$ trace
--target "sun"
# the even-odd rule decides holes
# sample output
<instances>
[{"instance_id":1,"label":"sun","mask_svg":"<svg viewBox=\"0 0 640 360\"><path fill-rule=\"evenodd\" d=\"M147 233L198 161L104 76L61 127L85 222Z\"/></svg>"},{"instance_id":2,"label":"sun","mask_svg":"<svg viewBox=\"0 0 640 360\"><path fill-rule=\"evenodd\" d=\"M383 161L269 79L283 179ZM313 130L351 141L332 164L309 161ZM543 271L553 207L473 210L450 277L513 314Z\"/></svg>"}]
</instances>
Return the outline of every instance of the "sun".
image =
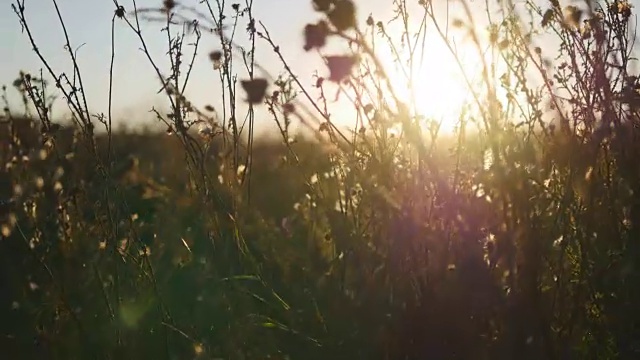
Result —
<instances>
[{"instance_id":1,"label":"sun","mask_svg":"<svg viewBox=\"0 0 640 360\"><path fill-rule=\"evenodd\" d=\"M399 97L409 103L416 113L427 120L439 122L441 132L453 132L458 124L464 106L474 102L473 93L466 80L468 80L473 84L478 80L482 70L481 54L474 48L470 46L456 48L456 57L441 38L434 36L427 40L424 56L415 55L411 80L407 79L406 72L395 63L390 55L383 56L386 63L390 65L389 77L393 86Z\"/></svg>"}]
</instances>

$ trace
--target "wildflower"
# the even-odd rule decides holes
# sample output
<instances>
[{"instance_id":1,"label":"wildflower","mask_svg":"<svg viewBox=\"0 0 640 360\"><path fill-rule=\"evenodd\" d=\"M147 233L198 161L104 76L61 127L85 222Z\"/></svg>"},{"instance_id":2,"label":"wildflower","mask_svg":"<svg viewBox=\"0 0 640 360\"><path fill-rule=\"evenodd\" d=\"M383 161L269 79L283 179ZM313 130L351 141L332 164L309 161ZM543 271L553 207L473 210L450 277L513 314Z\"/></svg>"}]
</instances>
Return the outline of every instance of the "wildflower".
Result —
<instances>
[{"instance_id":1,"label":"wildflower","mask_svg":"<svg viewBox=\"0 0 640 360\"><path fill-rule=\"evenodd\" d=\"M563 11L564 15L564 21L569 25L576 27L578 27L583 14L583 11L577 8L576 6L571 5L566 7L565 7Z\"/></svg>"},{"instance_id":2,"label":"wildflower","mask_svg":"<svg viewBox=\"0 0 640 360\"><path fill-rule=\"evenodd\" d=\"M238 166L237 170L237 174L238 176L242 175L245 171L246 170L246 166L245 165L242 165Z\"/></svg>"},{"instance_id":3,"label":"wildflower","mask_svg":"<svg viewBox=\"0 0 640 360\"><path fill-rule=\"evenodd\" d=\"M221 51L214 51L209 54L210 61L211 60L212 61L214 70L218 70L221 68L222 62L222 55L223 55Z\"/></svg>"},{"instance_id":4,"label":"wildflower","mask_svg":"<svg viewBox=\"0 0 640 360\"><path fill-rule=\"evenodd\" d=\"M626 1L620 1L618 2L617 3L617 8L618 14L622 15L624 19L628 19L631 15L631 9L633 6Z\"/></svg>"},{"instance_id":5,"label":"wildflower","mask_svg":"<svg viewBox=\"0 0 640 360\"><path fill-rule=\"evenodd\" d=\"M148 246L144 246L139 252L139 255L142 256L150 256L151 254L151 250Z\"/></svg>"}]
</instances>

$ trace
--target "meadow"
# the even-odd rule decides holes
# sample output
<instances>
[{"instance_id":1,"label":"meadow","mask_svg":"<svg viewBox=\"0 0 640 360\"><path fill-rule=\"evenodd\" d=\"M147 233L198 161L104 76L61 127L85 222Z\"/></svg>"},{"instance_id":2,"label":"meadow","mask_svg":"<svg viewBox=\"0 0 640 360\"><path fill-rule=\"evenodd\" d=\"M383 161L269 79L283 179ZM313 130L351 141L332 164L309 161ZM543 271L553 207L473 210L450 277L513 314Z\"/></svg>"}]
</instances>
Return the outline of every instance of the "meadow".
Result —
<instances>
[{"instance_id":1,"label":"meadow","mask_svg":"<svg viewBox=\"0 0 640 360\"><path fill-rule=\"evenodd\" d=\"M118 128L111 113L96 114L88 107L70 33L65 51L74 65L73 73L60 73L40 54L21 0L11 6L42 62L42 69L26 69L2 89L3 110L0 121L0 351L11 359L640 359L640 143L639 117L640 87L634 56L635 13L631 4L621 0L562 4L555 0L517 4L504 0L486 5L486 15L471 11L467 0L451 1L457 12L446 19L436 17L432 0L392 0L396 12L386 20L359 13L356 0L308 0L316 15L300 32L299 48L323 61L313 81L299 77L248 1L203 0L196 9L168 0L147 9L114 1L113 23L128 28L146 50L141 25L160 22L167 36L167 68L147 52L169 110L151 109L155 120L149 127ZM459 99L429 99L416 72L423 60L427 30L440 37L466 87ZM206 61L219 78L220 103L195 105L186 94L194 61ZM255 43L265 44L280 63L277 75L263 66ZM458 111L454 120L441 121L424 109L437 102ZM218 50L204 50L205 58L190 57L189 45L214 39ZM459 56L462 46L450 40L450 28L465 35L472 61ZM255 135L258 121L268 121L275 130L271 137ZM68 115L52 116L52 95L68 107ZM440 78L432 95L449 80Z\"/></svg>"}]
</instances>

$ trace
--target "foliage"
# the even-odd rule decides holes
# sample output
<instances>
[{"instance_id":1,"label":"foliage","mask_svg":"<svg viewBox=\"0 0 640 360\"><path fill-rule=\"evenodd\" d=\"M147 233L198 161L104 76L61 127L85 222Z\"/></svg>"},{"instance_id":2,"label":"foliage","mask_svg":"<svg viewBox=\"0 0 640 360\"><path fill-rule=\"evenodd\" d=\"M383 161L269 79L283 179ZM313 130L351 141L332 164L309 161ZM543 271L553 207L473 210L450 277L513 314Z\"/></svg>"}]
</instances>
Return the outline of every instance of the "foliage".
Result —
<instances>
[{"instance_id":1,"label":"foliage","mask_svg":"<svg viewBox=\"0 0 640 360\"><path fill-rule=\"evenodd\" d=\"M85 103L80 68L68 43L75 74L58 74L41 56L47 75L20 74L13 88L23 96L23 114L7 104L0 126L0 224L2 349L16 358L89 358L378 359L565 359L570 358L631 359L640 357L640 186L637 116L638 76L632 74L631 7L627 1L562 8L556 0L541 7L527 2L531 25L524 24L525 14L514 15L513 4L501 3L502 18L487 28L492 52L507 65L504 74L485 62L481 82L468 81L473 101L462 110L455 134L441 135L437 121L423 118L415 109L415 99L401 99L375 49L376 40L391 47L411 89L412 60L418 61L424 26L412 30L407 19L416 8L401 0L393 2L403 33L397 41L386 24L369 17L361 29L357 9L352 0L312 0L319 19L303 28L301 48L326 60L326 83L320 74L308 88L294 72L268 31L254 18L251 1L239 5L203 1L204 13L169 0L159 9L127 9L115 2L113 22L127 26L146 49L140 26L145 21L164 21L168 35L170 75L147 53L172 109L168 115L153 109L167 131L114 131L111 114L93 115ZM193 62L185 59L187 34L194 36L196 51L205 29L215 34L221 48L208 54L223 92L223 104L199 109L184 96ZM335 88L353 104L355 129L340 128L330 114L333 103L324 95ZM280 129L281 141L254 139L253 128L258 106L269 113ZM256 60L255 41L269 44L282 63L284 73L275 79ZM467 18L452 20L480 51L484 43L467 3L459 3ZM69 124L51 119L50 80L70 107ZM420 0L417 13L447 41L449 36L436 18L432 2ZM323 52L329 38L349 43L350 52L328 55ZM554 52L535 46L535 37L544 32L560 41ZM21 0L13 8L38 53ZM237 44L235 28L245 20L250 48ZM237 60L249 75L239 82L247 98L236 94ZM291 126L302 123L307 133L296 136ZM198 22L186 17L196 12Z\"/></svg>"}]
</instances>

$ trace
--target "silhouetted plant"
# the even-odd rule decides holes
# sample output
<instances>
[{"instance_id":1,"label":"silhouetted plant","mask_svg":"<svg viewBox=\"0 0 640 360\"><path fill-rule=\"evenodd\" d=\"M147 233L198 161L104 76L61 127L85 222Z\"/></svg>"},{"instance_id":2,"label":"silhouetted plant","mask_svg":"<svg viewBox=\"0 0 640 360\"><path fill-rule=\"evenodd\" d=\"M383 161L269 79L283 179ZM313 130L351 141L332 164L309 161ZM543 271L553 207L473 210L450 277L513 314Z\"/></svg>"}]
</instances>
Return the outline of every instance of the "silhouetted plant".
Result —
<instances>
[{"instance_id":1,"label":"silhouetted plant","mask_svg":"<svg viewBox=\"0 0 640 360\"><path fill-rule=\"evenodd\" d=\"M137 37L169 103L169 112L152 109L163 131L115 131L112 114L92 114L86 102L79 63L68 34L66 48L74 66L72 75L53 69L38 49L24 0L12 6L45 70L38 75L22 71L12 85L22 100L22 114L9 104L3 87L4 112L0 121L0 267L2 348L16 357L90 358L105 357L230 358L498 359L637 358L640 354L640 289L640 186L637 107L638 74L633 73L632 5L621 0L569 5L526 3L524 13L507 0L496 5L486 29L481 29L467 1L458 2L458 18L438 19L431 1L395 1L391 24L368 15L361 27L359 11L352 0L313 0L310 5L319 16L300 30L300 48L326 64L311 80L299 77L266 27L254 17L251 0L241 4L205 1L194 7L166 0L154 8L129 8L114 1L113 26L125 26ZM442 39L461 71L471 94L452 133L443 135L438 119L426 118L417 107L415 65L421 61L427 28ZM202 38L211 35L219 42L206 57L219 77L222 101L200 108L185 95ZM488 47L495 64L480 56L480 80L471 79L451 37L449 23L469 39L468 46L482 55ZM141 27L160 21L167 35L167 67L150 55ZM265 110L275 121L281 140L254 139L255 109ZM279 77L261 66L255 43L269 44L282 65ZM338 125L332 91L353 110L349 128ZM52 118L52 83L70 111L67 121ZM348 44L342 53L324 54L329 38ZM394 57L395 77L379 53L382 46ZM556 46L538 44L543 33L558 41ZM395 76L409 90L406 98L396 87ZM62 13L55 14L66 33ZM247 97L237 94L237 81ZM415 28L409 18L420 18Z\"/></svg>"}]
</instances>

